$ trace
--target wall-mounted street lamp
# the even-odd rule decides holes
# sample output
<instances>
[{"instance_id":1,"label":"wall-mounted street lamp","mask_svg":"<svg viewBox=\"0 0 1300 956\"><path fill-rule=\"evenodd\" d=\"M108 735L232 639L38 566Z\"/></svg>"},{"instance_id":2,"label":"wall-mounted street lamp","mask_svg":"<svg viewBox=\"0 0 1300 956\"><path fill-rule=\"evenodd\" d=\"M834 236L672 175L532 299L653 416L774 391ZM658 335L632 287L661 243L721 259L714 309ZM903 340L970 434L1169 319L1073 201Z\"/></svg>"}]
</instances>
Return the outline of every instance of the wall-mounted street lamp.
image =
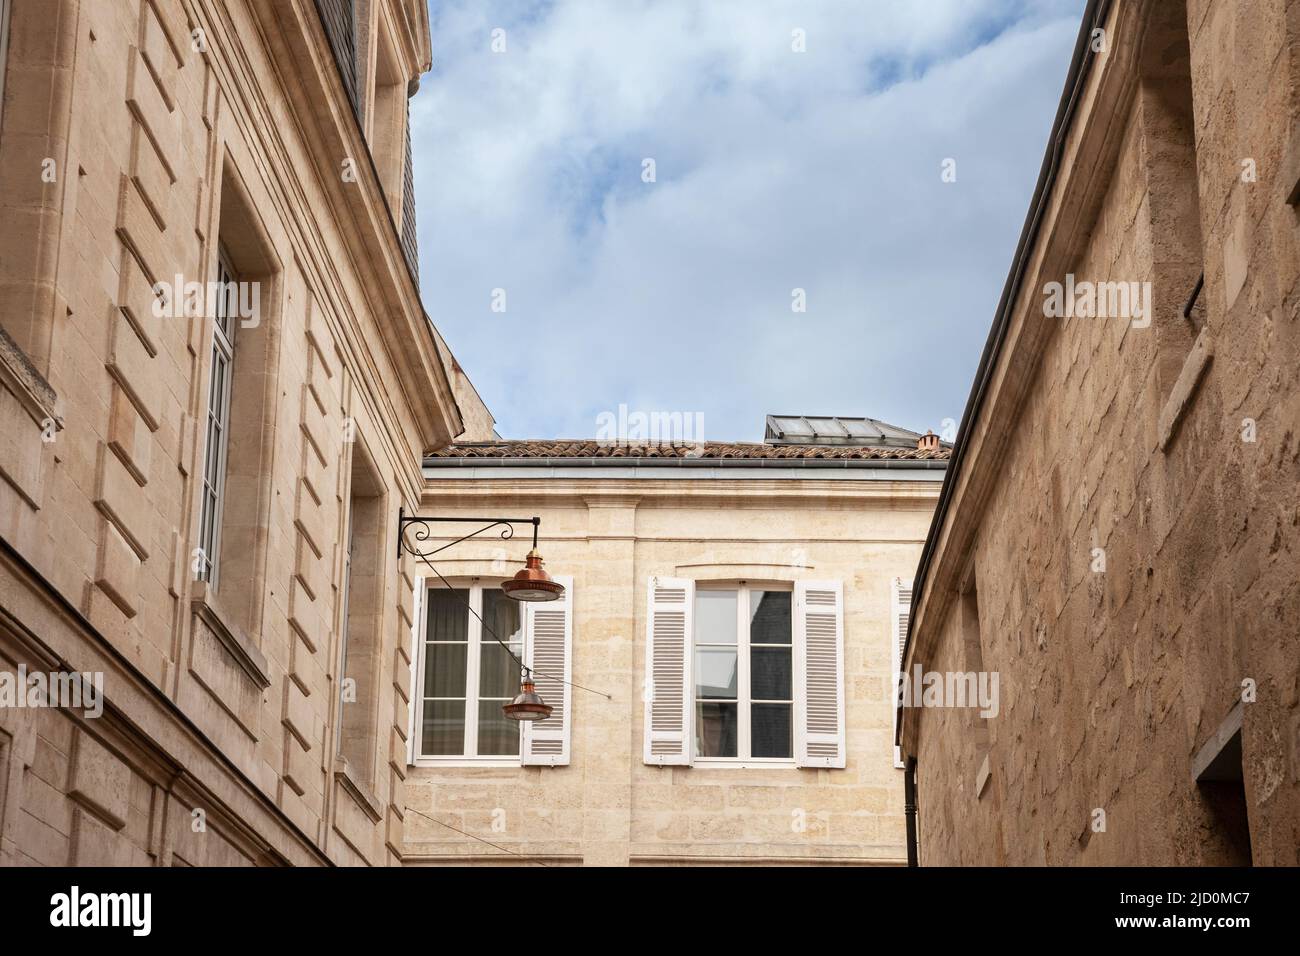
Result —
<instances>
[{"instance_id":1,"label":"wall-mounted street lamp","mask_svg":"<svg viewBox=\"0 0 1300 956\"><path fill-rule=\"evenodd\" d=\"M430 561L433 555L495 528L500 528L499 539L512 539L516 525L531 524L533 533L532 547L526 558L525 565L514 577L501 585L502 592L511 599L522 602L546 602L558 600L566 590L546 572L537 545L541 518L494 518L406 516L403 508L399 510L398 556L407 553L423 561L454 595L455 590ZM462 600L468 610L521 668L521 692L503 708L506 718L519 721L545 720L553 710L536 692L531 670L490 627L468 602ZM430 541L432 533L431 525L437 523L485 523L479 529L431 550L420 550L417 543Z\"/></svg>"},{"instance_id":2,"label":"wall-mounted street lamp","mask_svg":"<svg viewBox=\"0 0 1300 956\"><path fill-rule=\"evenodd\" d=\"M523 518L430 517L406 516L403 509L399 509L398 557L404 552L427 561L433 555L497 527L501 527L500 538L508 540L513 537L515 524L531 524L533 537L531 550L526 557L525 566L510 580L502 584L502 591L509 597L520 602L544 602L557 600L563 596L565 589L544 570L542 558L538 550L539 517ZM474 523L487 522L484 526L431 551L420 551L410 543L428 541L432 535L430 523ZM419 525L409 539L406 534L407 527Z\"/></svg>"}]
</instances>

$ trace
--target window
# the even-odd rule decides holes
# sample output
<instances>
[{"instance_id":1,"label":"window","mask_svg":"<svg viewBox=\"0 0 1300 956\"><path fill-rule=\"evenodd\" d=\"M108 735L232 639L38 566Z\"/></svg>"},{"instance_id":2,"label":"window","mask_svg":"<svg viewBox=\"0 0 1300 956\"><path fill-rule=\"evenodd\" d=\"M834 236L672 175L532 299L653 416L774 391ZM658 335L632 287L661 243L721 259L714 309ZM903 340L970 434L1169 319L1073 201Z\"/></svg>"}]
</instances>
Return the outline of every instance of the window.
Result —
<instances>
[{"instance_id":1,"label":"window","mask_svg":"<svg viewBox=\"0 0 1300 956\"><path fill-rule=\"evenodd\" d=\"M1227 723L1235 722L1235 729L1225 741L1222 730L1208 741L1194 760L1193 769L1201 805L1202 828L1206 835L1201 850L1200 865L1225 866L1251 866L1253 861L1247 796L1244 778L1241 719L1242 704L1238 701Z\"/></svg>"},{"instance_id":2,"label":"window","mask_svg":"<svg viewBox=\"0 0 1300 956\"><path fill-rule=\"evenodd\" d=\"M407 78L402 75L399 65L399 57L380 20L376 45L376 60L373 107L369 116L371 149L376 169L395 224L401 227L403 176L403 161L406 148L407 128Z\"/></svg>"},{"instance_id":3,"label":"window","mask_svg":"<svg viewBox=\"0 0 1300 956\"><path fill-rule=\"evenodd\" d=\"M799 768L845 768L846 762L844 671L844 593L840 581L803 581L768 587L701 585L690 579L653 576L648 580L644 683L644 763L655 766L713 765L718 767L789 766Z\"/></svg>"},{"instance_id":4,"label":"window","mask_svg":"<svg viewBox=\"0 0 1300 956\"><path fill-rule=\"evenodd\" d=\"M217 278L221 292L214 297L216 308L211 354L211 367L203 480L202 512L200 522L201 578L216 588L219 569L219 554L229 438L231 384L233 376L235 331L237 324L232 306L236 279L224 250L218 255Z\"/></svg>"},{"instance_id":5,"label":"window","mask_svg":"<svg viewBox=\"0 0 1300 956\"><path fill-rule=\"evenodd\" d=\"M372 783L378 716L380 629L385 578L384 520L386 513L383 481L359 435L351 445L351 464L344 563L340 636L340 700L337 750L365 783Z\"/></svg>"},{"instance_id":6,"label":"window","mask_svg":"<svg viewBox=\"0 0 1300 956\"><path fill-rule=\"evenodd\" d=\"M9 768L9 758L11 751L11 736L0 730L0 832L3 832L5 820L6 800L10 777Z\"/></svg>"},{"instance_id":7,"label":"window","mask_svg":"<svg viewBox=\"0 0 1300 956\"><path fill-rule=\"evenodd\" d=\"M524 607L495 587L476 584L453 590L437 586L427 590L423 660L419 757L516 758L520 755L520 724L506 718L501 708L519 692L520 667L492 635L492 631L522 660L524 656ZM487 623L486 629L476 615Z\"/></svg>"},{"instance_id":8,"label":"window","mask_svg":"<svg viewBox=\"0 0 1300 956\"><path fill-rule=\"evenodd\" d=\"M199 599L230 634L241 634L256 644L263 633L263 610L275 587L264 571L268 544L272 539L276 497L272 489L273 459L284 428L277 432L275 411L282 392L279 383L280 313L283 294L282 265L262 218L270 204L260 185L252 191L228 154L222 169L207 284L197 293L187 283L183 301L186 314L212 323L213 331L203 356L209 377L206 415L198 422L201 432L193 493L196 497L193 531Z\"/></svg>"},{"instance_id":9,"label":"window","mask_svg":"<svg viewBox=\"0 0 1300 956\"><path fill-rule=\"evenodd\" d=\"M767 590L742 586L736 589L697 589L695 597L695 755L699 759L786 760L793 759L793 648L792 593L787 590Z\"/></svg>"},{"instance_id":10,"label":"window","mask_svg":"<svg viewBox=\"0 0 1300 956\"><path fill-rule=\"evenodd\" d=\"M984 669L978 595L978 574L973 555L960 587L959 609L964 668L967 672L981 675L977 679L983 680ZM986 759L989 752L988 720L976 710L972 709L966 712L965 720L969 722L971 738L977 753L977 767L982 759Z\"/></svg>"},{"instance_id":11,"label":"window","mask_svg":"<svg viewBox=\"0 0 1300 956\"><path fill-rule=\"evenodd\" d=\"M16 362L7 361L23 379L35 372L38 379L49 379L56 349L54 338L56 323L68 309L59 305L57 290L67 281L59 272L60 252L68 247L62 236L65 215L74 216L75 193L65 183L76 178L76 157L68 148L74 111L72 78L76 47L74 3L16 3L0 0L0 166L13 176L5 181L6 235L14 237L0 257L0 331L10 344L3 352L17 351ZM17 242L20 236L32 237L24 243ZM52 406L44 412L54 418Z\"/></svg>"},{"instance_id":12,"label":"window","mask_svg":"<svg viewBox=\"0 0 1300 956\"><path fill-rule=\"evenodd\" d=\"M1139 52L1140 86L1138 100L1142 149L1140 154L1146 179L1146 206L1150 218L1152 301L1154 315L1149 317L1156 336L1157 380L1162 398L1169 399L1203 325L1208 297L1204 292L1204 264L1187 6L1185 0L1168 0L1155 6Z\"/></svg>"},{"instance_id":13,"label":"window","mask_svg":"<svg viewBox=\"0 0 1300 956\"><path fill-rule=\"evenodd\" d=\"M375 38L375 32L371 27L373 8L371 0L351 0L351 26L355 59L352 65L353 82L355 86L355 103L360 118L364 124L370 112L368 104L368 83L371 73L371 63L373 56L372 44Z\"/></svg>"},{"instance_id":14,"label":"window","mask_svg":"<svg viewBox=\"0 0 1300 956\"><path fill-rule=\"evenodd\" d=\"M894 736L897 737L899 711L907 678L902 669L910 619L913 580L896 577L891 584L891 626L893 674L893 695L890 701L892 715ZM901 750L897 744L894 748L894 766L900 769L904 767Z\"/></svg>"}]
</instances>

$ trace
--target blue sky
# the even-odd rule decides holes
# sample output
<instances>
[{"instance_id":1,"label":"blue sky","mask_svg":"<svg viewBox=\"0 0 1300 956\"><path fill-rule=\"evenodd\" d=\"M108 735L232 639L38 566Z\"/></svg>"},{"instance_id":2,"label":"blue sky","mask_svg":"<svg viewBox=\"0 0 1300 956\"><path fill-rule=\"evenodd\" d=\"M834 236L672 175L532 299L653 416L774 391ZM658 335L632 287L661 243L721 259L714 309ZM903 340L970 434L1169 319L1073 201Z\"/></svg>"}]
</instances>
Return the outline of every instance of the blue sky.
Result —
<instances>
[{"instance_id":1,"label":"blue sky","mask_svg":"<svg viewBox=\"0 0 1300 956\"><path fill-rule=\"evenodd\" d=\"M1085 0L502 0L430 0L435 65L411 104L424 305L509 438L594 437L599 414L619 409L701 414L708 440L760 440L766 413L864 415L923 431L960 416L1031 196ZM805 289L807 311L792 312L792 290ZM491 310L495 289L505 289L505 312ZM655 160L655 182L641 178L646 158ZM940 176L947 159L955 160L956 182ZM504 31L505 52L493 52L494 30ZM805 53L792 50L796 29L805 37Z\"/></svg>"}]
</instances>

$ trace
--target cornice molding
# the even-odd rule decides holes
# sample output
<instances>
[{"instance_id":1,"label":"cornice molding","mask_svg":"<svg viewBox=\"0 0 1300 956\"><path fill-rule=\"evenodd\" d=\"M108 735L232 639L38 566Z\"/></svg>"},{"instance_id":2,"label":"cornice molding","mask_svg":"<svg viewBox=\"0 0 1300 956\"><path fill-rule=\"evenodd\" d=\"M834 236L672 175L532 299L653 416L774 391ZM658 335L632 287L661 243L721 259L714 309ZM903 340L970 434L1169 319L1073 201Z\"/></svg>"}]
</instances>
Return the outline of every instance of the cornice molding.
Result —
<instances>
[{"instance_id":1,"label":"cornice molding","mask_svg":"<svg viewBox=\"0 0 1300 956\"><path fill-rule=\"evenodd\" d=\"M399 233L378 178L369 149L338 72L338 68L313 0L251 0L251 8L266 41L276 71L319 181L331 201L330 211L363 287L365 299L375 319L381 345L398 375L397 383L370 382L372 387L395 386L414 414L419 432L417 454L448 444L464 427L430 319L424 311L417 285L403 255ZM342 161L349 157L355 160L356 182L344 182L340 173ZM359 353L372 347L358 328L348 344Z\"/></svg>"},{"instance_id":2,"label":"cornice molding","mask_svg":"<svg viewBox=\"0 0 1300 956\"><path fill-rule=\"evenodd\" d=\"M865 507L875 510L932 512L939 493L938 482L912 481L872 481L749 479L560 479L533 478L510 482L498 480L490 482L467 479L426 479L423 490L422 507L426 509L490 502L519 502L541 507L633 507L642 508L647 506L716 507L722 502L741 507L802 507L826 511L856 511Z\"/></svg>"}]
</instances>

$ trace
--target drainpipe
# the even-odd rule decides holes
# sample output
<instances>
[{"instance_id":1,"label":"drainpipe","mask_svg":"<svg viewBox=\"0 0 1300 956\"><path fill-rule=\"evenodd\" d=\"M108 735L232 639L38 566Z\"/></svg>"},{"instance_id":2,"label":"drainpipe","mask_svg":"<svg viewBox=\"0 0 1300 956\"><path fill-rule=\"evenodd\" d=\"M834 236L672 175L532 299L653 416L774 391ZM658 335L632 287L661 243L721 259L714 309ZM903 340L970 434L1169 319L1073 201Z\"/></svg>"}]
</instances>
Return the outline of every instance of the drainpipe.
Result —
<instances>
[{"instance_id":1,"label":"drainpipe","mask_svg":"<svg viewBox=\"0 0 1300 956\"><path fill-rule=\"evenodd\" d=\"M908 867L919 867L918 855L917 824L916 759L909 756L905 772L905 811Z\"/></svg>"}]
</instances>

